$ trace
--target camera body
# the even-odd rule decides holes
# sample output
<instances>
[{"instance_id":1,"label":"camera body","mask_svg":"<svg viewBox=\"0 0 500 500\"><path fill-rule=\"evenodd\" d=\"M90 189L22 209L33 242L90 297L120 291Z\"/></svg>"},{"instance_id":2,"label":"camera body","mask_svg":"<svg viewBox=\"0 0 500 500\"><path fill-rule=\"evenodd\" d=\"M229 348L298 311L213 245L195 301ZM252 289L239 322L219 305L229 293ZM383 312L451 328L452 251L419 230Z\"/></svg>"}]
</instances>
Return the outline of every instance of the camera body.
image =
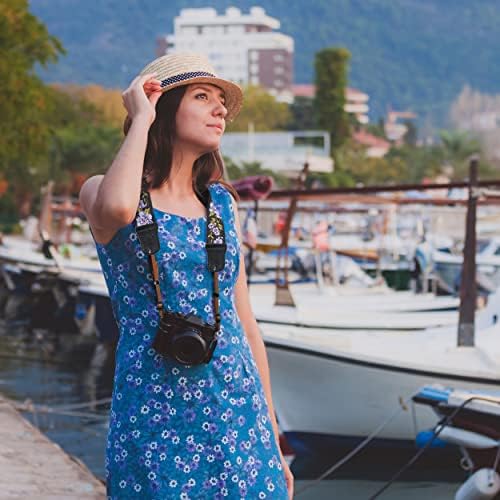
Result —
<instances>
[{"instance_id":1,"label":"camera body","mask_svg":"<svg viewBox=\"0 0 500 500\"><path fill-rule=\"evenodd\" d=\"M216 335L217 331L214 325L206 323L198 317L192 314L186 315L165 311L161 318L159 327L152 345L155 350L163 356L172 358L181 364L186 365L197 365L210 362L217 343Z\"/></svg>"}]
</instances>

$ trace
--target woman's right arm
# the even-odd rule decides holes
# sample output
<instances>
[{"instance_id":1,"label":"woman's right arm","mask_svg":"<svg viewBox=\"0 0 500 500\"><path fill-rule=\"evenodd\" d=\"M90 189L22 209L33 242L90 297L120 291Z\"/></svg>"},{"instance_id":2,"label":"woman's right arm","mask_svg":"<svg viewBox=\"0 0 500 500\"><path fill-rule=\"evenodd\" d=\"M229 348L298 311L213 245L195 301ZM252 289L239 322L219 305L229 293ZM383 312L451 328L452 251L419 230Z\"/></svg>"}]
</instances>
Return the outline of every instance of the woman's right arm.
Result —
<instances>
[{"instance_id":1,"label":"woman's right arm","mask_svg":"<svg viewBox=\"0 0 500 500\"><path fill-rule=\"evenodd\" d=\"M94 176L86 180L80 191L79 198L81 207L86 216L96 240L100 243L106 243L111 240L116 231L134 219L140 195L142 173L149 129L155 118L155 106L161 94L161 88L158 80L153 79L154 75L148 74L136 78L122 95L124 104L132 123L128 132L115 158L105 175Z\"/></svg>"}]
</instances>

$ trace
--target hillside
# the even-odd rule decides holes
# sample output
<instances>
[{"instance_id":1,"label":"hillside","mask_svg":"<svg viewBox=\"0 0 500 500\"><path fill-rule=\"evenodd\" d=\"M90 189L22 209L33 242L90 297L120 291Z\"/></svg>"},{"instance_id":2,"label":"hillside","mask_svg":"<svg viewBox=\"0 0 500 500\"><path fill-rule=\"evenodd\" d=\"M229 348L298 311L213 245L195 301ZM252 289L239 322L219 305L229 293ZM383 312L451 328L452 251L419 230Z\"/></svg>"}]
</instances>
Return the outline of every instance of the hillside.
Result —
<instances>
[{"instance_id":1,"label":"hillside","mask_svg":"<svg viewBox=\"0 0 500 500\"><path fill-rule=\"evenodd\" d=\"M443 125L451 102L466 83L481 92L500 93L500 29L500 3L496 0L356 0L275 0L271 2L211 0L210 4L220 12L228 6L235 5L246 11L253 5L262 5L268 14L281 20L281 31L295 38L295 78L297 83L307 83L313 80L314 53L325 46L345 46L352 52L350 85L366 91L370 95L371 117L375 121L390 107L395 109L410 108L422 117L430 116L434 124ZM94 82L109 87L125 87L145 62L154 57L155 39L158 35L172 32L174 17L182 7L207 7L207 1L191 0L188 4L181 0L160 1L118 0L30 0L31 9L63 43L68 53L53 68L39 72L46 81L89 83Z\"/></svg>"}]
</instances>

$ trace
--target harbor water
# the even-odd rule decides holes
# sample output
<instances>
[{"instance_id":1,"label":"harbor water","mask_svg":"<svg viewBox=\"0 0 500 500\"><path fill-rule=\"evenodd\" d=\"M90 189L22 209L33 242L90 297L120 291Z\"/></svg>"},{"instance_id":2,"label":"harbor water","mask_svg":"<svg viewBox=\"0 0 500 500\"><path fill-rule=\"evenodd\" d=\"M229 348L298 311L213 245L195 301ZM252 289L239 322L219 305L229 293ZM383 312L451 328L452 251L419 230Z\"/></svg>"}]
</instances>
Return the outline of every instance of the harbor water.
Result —
<instances>
[{"instance_id":1,"label":"harbor water","mask_svg":"<svg viewBox=\"0 0 500 500\"><path fill-rule=\"evenodd\" d=\"M105 401L111 395L112 381L112 356L102 345L97 348L93 342L84 343L73 338L56 341L48 336L26 336L21 329L0 324L0 392L6 397L20 403L37 405L38 411L23 412L25 416L68 453L78 458L99 478L104 478L104 458L109 406ZM296 478L297 498L314 500L331 499L368 499L405 463L398 463L398 458L382 452L376 459L371 453L368 461L355 461L357 465L343 468L333 477L318 483L313 480L331 465L327 457L318 457L317 464L310 460L305 470L297 461L291 465ZM408 471L379 497L386 499L420 499L432 496L434 500L451 499L465 477L457 465L451 470L440 468ZM106 404L84 404L92 401L102 401ZM54 409L48 413L47 408Z\"/></svg>"}]
</instances>

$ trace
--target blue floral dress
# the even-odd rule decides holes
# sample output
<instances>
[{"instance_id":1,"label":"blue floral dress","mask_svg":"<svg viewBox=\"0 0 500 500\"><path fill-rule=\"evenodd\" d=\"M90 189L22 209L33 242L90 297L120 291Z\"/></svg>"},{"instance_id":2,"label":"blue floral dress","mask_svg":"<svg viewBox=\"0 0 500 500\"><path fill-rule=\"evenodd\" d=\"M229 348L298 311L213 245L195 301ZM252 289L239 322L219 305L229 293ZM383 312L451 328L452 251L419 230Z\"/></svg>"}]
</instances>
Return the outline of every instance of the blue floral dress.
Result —
<instances>
[{"instance_id":1,"label":"blue floral dress","mask_svg":"<svg viewBox=\"0 0 500 500\"><path fill-rule=\"evenodd\" d=\"M116 499L278 499L288 499L286 484L263 390L254 359L235 309L234 288L238 274L240 252L230 194L221 184L212 184L210 189L214 206L225 223L227 246L225 269L219 273L221 321L217 347L210 363L197 366L184 366L159 355L150 347L159 324L149 260L140 247L133 224L121 228L107 245L96 244L120 333L116 356L116 367L106 457L107 498ZM206 218L188 218L154 209L159 228L160 249L157 254L164 305L172 311L197 315L213 323L212 298L212 274L207 270L206 241Z\"/></svg>"}]
</instances>

